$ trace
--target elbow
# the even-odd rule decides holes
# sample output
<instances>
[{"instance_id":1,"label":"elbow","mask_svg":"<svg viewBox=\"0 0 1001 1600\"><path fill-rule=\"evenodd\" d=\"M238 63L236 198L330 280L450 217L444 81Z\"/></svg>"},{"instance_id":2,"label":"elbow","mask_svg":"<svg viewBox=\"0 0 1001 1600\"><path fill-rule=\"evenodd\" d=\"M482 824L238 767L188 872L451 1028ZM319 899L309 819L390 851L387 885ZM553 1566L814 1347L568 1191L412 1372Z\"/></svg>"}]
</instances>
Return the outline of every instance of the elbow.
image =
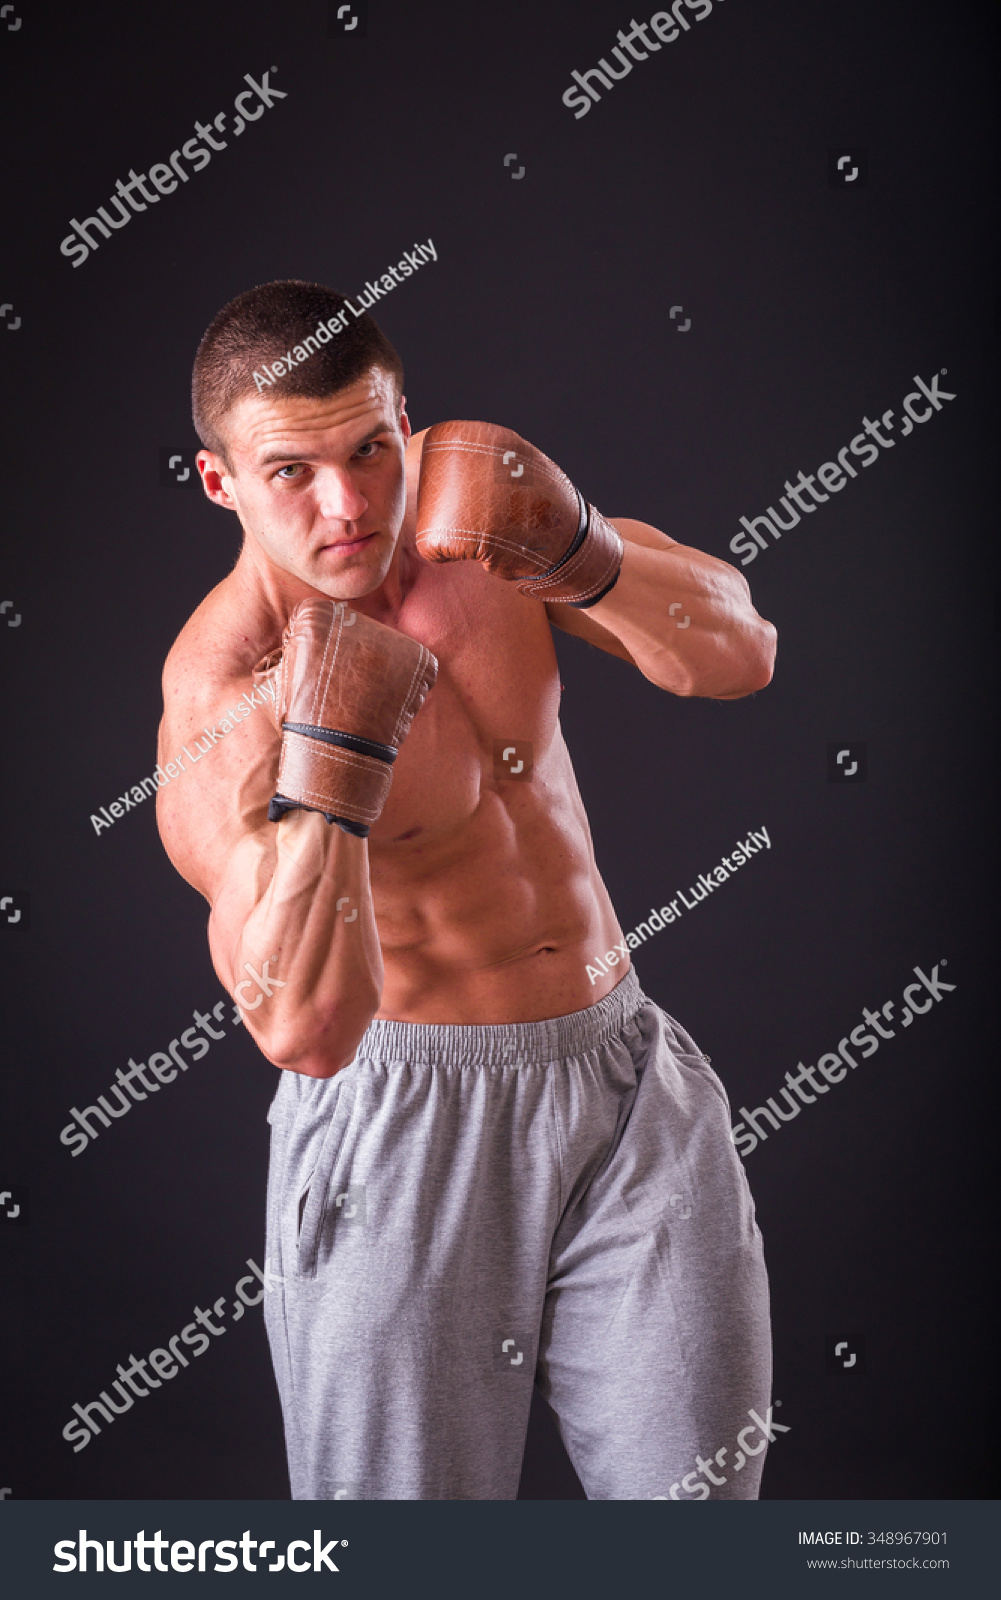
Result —
<instances>
[{"instance_id":1,"label":"elbow","mask_svg":"<svg viewBox=\"0 0 1001 1600\"><path fill-rule=\"evenodd\" d=\"M328 1080L349 1065L354 1058L354 1052L341 1059L332 1058L319 1055L308 1055L300 1057L292 1063L273 1063L283 1070L296 1072L304 1076L319 1080Z\"/></svg>"},{"instance_id":2,"label":"elbow","mask_svg":"<svg viewBox=\"0 0 1001 1600\"><path fill-rule=\"evenodd\" d=\"M755 648L750 654L748 662L748 686L744 689L743 693L753 693L768 686L772 680L777 652L777 631L771 623L759 619L758 637L755 642Z\"/></svg>"},{"instance_id":3,"label":"elbow","mask_svg":"<svg viewBox=\"0 0 1001 1600\"><path fill-rule=\"evenodd\" d=\"M278 1041L265 1043L258 1041L263 1054L279 1070L294 1072L315 1079L330 1079L352 1062L358 1045L351 1049L333 1049L329 1043L304 1049L299 1041Z\"/></svg>"},{"instance_id":4,"label":"elbow","mask_svg":"<svg viewBox=\"0 0 1001 1600\"><path fill-rule=\"evenodd\" d=\"M740 687L733 691L735 697L749 695L766 688L772 680L774 670L775 652L774 646L769 650L763 650L746 663L741 679Z\"/></svg>"},{"instance_id":5,"label":"elbow","mask_svg":"<svg viewBox=\"0 0 1001 1600\"><path fill-rule=\"evenodd\" d=\"M677 672L672 681L661 681L658 685L682 697L702 697L723 700L743 698L767 687L773 676L776 652L776 631L771 624L762 622L752 635L741 640L738 647L725 649L700 671Z\"/></svg>"},{"instance_id":6,"label":"elbow","mask_svg":"<svg viewBox=\"0 0 1001 1600\"><path fill-rule=\"evenodd\" d=\"M756 693L769 685L773 677L777 645L777 634L773 625L760 619L753 635L744 641L744 647L733 663L727 686L722 692L709 690L718 698L737 699Z\"/></svg>"},{"instance_id":7,"label":"elbow","mask_svg":"<svg viewBox=\"0 0 1001 1600\"><path fill-rule=\"evenodd\" d=\"M665 645L642 666L644 676L658 688L684 698L737 699L754 693L770 684L774 669L777 635L773 625L755 617L753 626L742 627L739 632L705 639L699 648L682 653L677 647Z\"/></svg>"},{"instance_id":8,"label":"elbow","mask_svg":"<svg viewBox=\"0 0 1001 1600\"><path fill-rule=\"evenodd\" d=\"M341 1008L311 1016L300 1014L274 1022L270 1027L255 1026L256 1019L248 1019L249 1030L265 1057L277 1068L317 1079L329 1079L354 1061L358 1046L379 1003L379 995L374 995L370 1004Z\"/></svg>"}]
</instances>

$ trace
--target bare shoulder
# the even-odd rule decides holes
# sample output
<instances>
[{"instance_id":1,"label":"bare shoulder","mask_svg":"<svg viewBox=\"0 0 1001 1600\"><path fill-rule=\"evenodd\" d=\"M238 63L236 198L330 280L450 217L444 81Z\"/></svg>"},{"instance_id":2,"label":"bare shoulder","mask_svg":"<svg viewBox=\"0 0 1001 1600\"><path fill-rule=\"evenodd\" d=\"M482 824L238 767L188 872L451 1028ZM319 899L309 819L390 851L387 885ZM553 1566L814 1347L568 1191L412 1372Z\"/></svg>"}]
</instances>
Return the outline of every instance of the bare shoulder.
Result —
<instances>
[{"instance_id":1,"label":"bare shoulder","mask_svg":"<svg viewBox=\"0 0 1001 1600\"><path fill-rule=\"evenodd\" d=\"M187 621L167 655L163 671L164 704L168 714L173 704L192 698L206 698L210 702L219 688L252 676L255 667L268 652L280 646L280 628L262 603L251 600L232 574L210 592Z\"/></svg>"}]
</instances>

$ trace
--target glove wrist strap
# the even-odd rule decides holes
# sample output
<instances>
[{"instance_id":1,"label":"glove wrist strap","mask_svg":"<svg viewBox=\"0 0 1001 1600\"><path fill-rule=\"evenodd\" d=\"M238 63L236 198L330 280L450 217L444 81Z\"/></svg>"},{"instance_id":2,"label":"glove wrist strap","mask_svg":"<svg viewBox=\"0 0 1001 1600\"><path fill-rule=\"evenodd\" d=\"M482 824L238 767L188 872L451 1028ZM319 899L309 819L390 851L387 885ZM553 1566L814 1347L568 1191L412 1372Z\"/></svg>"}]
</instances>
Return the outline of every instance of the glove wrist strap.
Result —
<instances>
[{"instance_id":1,"label":"glove wrist strap","mask_svg":"<svg viewBox=\"0 0 1001 1600\"><path fill-rule=\"evenodd\" d=\"M395 762L398 752L396 748L350 733L318 726L284 721L282 725L282 732L290 732L316 739L327 744L342 747L384 762L391 765Z\"/></svg>"},{"instance_id":2,"label":"glove wrist strap","mask_svg":"<svg viewBox=\"0 0 1001 1600\"><path fill-rule=\"evenodd\" d=\"M614 586L620 571L624 547L621 537L608 521L576 491L582 508L578 530L567 551L556 565L540 576L518 581L517 586L521 593L534 596L546 602L569 604L582 609L593 606Z\"/></svg>"},{"instance_id":3,"label":"glove wrist strap","mask_svg":"<svg viewBox=\"0 0 1001 1600\"><path fill-rule=\"evenodd\" d=\"M369 826L335 814L276 794L269 802L268 817L269 822L279 822L287 813L298 810L318 811L324 817L328 824L337 824L344 831L354 836L367 838L370 831Z\"/></svg>"}]
</instances>

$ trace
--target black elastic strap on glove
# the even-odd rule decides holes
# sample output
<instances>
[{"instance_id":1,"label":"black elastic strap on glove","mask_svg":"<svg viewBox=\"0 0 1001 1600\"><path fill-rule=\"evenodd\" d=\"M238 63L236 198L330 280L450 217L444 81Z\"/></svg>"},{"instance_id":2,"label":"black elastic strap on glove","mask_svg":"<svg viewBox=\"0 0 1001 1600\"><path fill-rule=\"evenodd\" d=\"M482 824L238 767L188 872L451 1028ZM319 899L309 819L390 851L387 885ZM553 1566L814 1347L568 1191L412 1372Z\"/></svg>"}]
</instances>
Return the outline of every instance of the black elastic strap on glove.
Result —
<instances>
[{"instance_id":1,"label":"black elastic strap on glove","mask_svg":"<svg viewBox=\"0 0 1001 1600\"><path fill-rule=\"evenodd\" d=\"M369 825L363 824L311 807L276 794L269 802L268 817L269 822L279 822L286 813L300 809L317 812L325 817L328 824L337 824L344 831L354 836L364 838L368 837L370 830Z\"/></svg>"}]
</instances>

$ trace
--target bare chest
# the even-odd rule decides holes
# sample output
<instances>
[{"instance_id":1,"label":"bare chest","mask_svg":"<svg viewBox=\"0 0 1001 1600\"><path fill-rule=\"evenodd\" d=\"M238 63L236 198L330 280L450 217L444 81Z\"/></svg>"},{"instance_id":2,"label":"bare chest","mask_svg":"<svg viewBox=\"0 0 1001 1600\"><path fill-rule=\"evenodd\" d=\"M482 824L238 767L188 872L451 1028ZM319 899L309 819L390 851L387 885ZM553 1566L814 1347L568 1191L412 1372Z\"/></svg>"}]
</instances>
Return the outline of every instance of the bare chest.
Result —
<instances>
[{"instance_id":1,"label":"bare chest","mask_svg":"<svg viewBox=\"0 0 1001 1600\"><path fill-rule=\"evenodd\" d=\"M477 813L485 793L508 781L529 782L537 765L544 765L557 734L560 693L558 669L549 622L541 605L526 599L470 562L431 568L415 586L400 615L399 627L434 651L439 663L438 680L415 720L394 767L393 785L384 813L372 831L372 846L395 842L417 829L429 843L432 836L454 832Z\"/></svg>"}]
</instances>

